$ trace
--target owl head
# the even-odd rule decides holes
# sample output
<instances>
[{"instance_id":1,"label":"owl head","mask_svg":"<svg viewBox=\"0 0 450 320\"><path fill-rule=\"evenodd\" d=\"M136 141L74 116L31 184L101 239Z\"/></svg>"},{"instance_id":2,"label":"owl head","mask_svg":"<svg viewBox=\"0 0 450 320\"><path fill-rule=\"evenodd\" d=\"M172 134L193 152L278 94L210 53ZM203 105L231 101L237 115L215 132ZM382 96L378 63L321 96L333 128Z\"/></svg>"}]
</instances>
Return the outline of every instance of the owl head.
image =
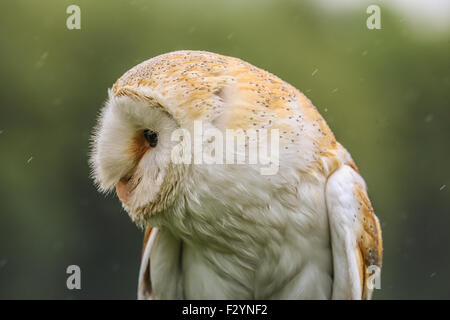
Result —
<instances>
[{"instance_id":1,"label":"owl head","mask_svg":"<svg viewBox=\"0 0 450 320\"><path fill-rule=\"evenodd\" d=\"M90 162L94 179L100 190L104 192L115 190L125 209L136 223L143 224L153 217L163 214L170 208L182 210L188 206L200 206L211 215L216 205L241 209L245 206L259 207L269 204L271 197L277 196L290 186L295 186L303 172L319 176L333 169L333 158L329 153L335 146L336 142L330 130L309 100L296 89L273 75L239 59L202 51L177 51L156 57L135 66L118 79L109 92L109 97L101 113L93 136Z\"/></svg>"}]
</instances>

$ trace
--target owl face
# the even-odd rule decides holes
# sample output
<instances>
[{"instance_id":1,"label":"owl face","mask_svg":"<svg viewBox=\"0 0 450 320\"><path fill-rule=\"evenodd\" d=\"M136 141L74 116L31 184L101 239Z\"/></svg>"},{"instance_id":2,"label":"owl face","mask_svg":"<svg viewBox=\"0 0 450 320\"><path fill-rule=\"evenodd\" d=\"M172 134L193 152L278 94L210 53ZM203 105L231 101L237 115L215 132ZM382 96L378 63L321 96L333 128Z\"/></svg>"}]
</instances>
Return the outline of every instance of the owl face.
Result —
<instances>
[{"instance_id":1,"label":"owl face","mask_svg":"<svg viewBox=\"0 0 450 320\"><path fill-rule=\"evenodd\" d=\"M167 208L175 197L178 184L182 175L183 166L178 165L174 168L171 158L171 150L175 147L170 135L179 127L173 118L162 109L146 101L137 101L126 96L114 97L110 91L110 96L101 113L93 138L91 159L90 160L94 179L101 191L106 192L113 190L114 188L125 209L136 223L141 223L149 215Z\"/></svg>"},{"instance_id":2,"label":"owl face","mask_svg":"<svg viewBox=\"0 0 450 320\"><path fill-rule=\"evenodd\" d=\"M249 148L248 137L240 135L242 130L234 131L235 135L231 138L237 143L232 149L232 164L226 164L226 151L222 154L220 163L216 163L213 158L206 158L219 149L215 143L222 139L221 146L226 149L227 128L219 123L220 116L213 121L195 121L190 124L181 125L160 105L151 100L138 98L132 95L115 96L110 90L108 100L102 110L92 139L91 164L93 177L100 190L106 193L114 190L131 219L138 225L144 225L152 218L177 203L178 209L185 210L187 205L193 207L201 203L206 215L212 215L216 208L225 204L235 211L244 205L253 204L254 208L270 202L270 189L264 189L265 184L273 188L268 182L274 177L263 175L264 169L271 169L269 165L250 164L245 156L254 151ZM196 154L195 139L200 139L203 152L198 161ZM240 153L238 143L240 139L244 144ZM245 154L242 162L238 164L239 155ZM211 131L220 133L220 137L211 135ZM232 184L235 188L226 188ZM266 141L271 142L270 136Z\"/></svg>"}]
</instances>

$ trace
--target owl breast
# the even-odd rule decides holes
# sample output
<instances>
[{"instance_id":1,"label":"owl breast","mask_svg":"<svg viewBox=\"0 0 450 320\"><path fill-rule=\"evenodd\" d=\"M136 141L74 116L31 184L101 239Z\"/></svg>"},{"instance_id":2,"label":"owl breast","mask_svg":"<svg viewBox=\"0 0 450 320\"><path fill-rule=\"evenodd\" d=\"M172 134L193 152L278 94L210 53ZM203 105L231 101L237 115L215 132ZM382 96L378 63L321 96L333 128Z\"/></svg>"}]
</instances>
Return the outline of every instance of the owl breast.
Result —
<instances>
[{"instance_id":1,"label":"owl breast","mask_svg":"<svg viewBox=\"0 0 450 320\"><path fill-rule=\"evenodd\" d=\"M183 290L184 299L330 299L332 284L332 261L326 208L323 191L325 181L304 176L295 181L283 182L281 177L272 177L266 187L259 180L259 188L251 189L252 181L248 182L244 191L234 182L234 188L211 187L204 190L197 184L196 202L187 200L183 210L175 210L158 223L160 227L169 229L171 233L180 237L183 247L181 262ZM233 185L234 174L242 177L243 172L231 172L220 181L220 185ZM208 177L205 173L201 178L205 181ZM164 288L155 288L155 292L160 292ZM213 196L221 190L220 197ZM155 278L164 276L155 274Z\"/></svg>"}]
</instances>

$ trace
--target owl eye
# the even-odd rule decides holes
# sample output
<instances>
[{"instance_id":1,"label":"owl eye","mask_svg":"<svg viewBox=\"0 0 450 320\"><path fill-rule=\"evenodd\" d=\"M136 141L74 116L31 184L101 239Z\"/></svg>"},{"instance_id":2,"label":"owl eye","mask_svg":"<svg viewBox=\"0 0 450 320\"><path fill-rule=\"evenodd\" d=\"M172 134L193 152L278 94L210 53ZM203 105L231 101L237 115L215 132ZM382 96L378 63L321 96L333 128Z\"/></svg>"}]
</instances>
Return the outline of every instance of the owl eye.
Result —
<instances>
[{"instance_id":1,"label":"owl eye","mask_svg":"<svg viewBox=\"0 0 450 320\"><path fill-rule=\"evenodd\" d=\"M145 138L148 142L151 148L152 147L156 147L156 146L158 142L158 133L154 131L147 129L148 130L144 130L144 136Z\"/></svg>"}]
</instances>

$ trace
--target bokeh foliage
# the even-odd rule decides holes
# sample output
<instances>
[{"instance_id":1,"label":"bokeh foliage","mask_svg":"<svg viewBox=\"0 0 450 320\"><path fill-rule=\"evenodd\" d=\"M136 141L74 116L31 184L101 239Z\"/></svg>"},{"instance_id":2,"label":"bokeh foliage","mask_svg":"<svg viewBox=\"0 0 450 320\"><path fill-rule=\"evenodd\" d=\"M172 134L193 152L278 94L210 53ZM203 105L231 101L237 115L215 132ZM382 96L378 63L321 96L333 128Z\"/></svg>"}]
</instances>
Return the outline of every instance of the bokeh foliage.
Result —
<instances>
[{"instance_id":1,"label":"bokeh foliage","mask_svg":"<svg viewBox=\"0 0 450 320\"><path fill-rule=\"evenodd\" d=\"M134 65L155 55L179 49L201 49L242 58L279 76L305 93L319 109L340 141L352 154L366 180L375 210L382 223L385 253L381 290L376 292L375 298L450 298L450 189L449 34L419 36L402 21L402 17L382 7L382 30L370 31L365 27L366 11L330 13L306 1L141 1L4 1L0 13L0 97L1 101L0 118L0 298L135 298L142 234L131 222L114 196L105 197L97 193L89 177L88 156L90 134L99 110L107 95L107 90L120 75ZM66 266L76 264L82 268L82 291L69 291L66 287ZM66 29L66 7L71 4L80 5L82 14L82 30Z\"/></svg>"}]
</instances>

